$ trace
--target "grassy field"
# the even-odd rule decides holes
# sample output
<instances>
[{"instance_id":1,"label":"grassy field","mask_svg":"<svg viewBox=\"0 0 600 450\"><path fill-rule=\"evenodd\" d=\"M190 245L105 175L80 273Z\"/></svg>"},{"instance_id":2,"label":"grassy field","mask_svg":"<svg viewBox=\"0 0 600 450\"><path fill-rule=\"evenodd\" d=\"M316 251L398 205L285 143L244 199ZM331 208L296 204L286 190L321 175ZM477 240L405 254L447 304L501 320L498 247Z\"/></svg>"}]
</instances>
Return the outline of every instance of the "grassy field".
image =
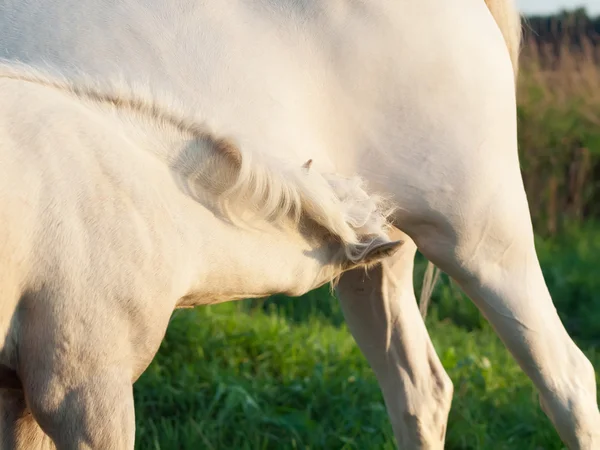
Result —
<instances>
[{"instance_id":1,"label":"grassy field","mask_svg":"<svg viewBox=\"0 0 600 450\"><path fill-rule=\"evenodd\" d=\"M518 82L519 149L526 189L532 206L531 210L537 231L545 235L559 233L564 222L581 222L590 217L600 217L600 126L600 34L594 38L582 37L580 47L571 47L569 42L538 43L531 36L527 38L521 56L521 70Z\"/></svg>"},{"instance_id":2,"label":"grassy field","mask_svg":"<svg viewBox=\"0 0 600 450\"><path fill-rule=\"evenodd\" d=\"M176 314L157 358L135 386L138 449L395 449L391 429L374 375L354 343L344 323L338 304L326 287L298 299L278 298L201 308ZM523 72L519 82L519 118L522 167L539 237L537 245L546 278L562 320L600 372L600 275L600 223L594 222L600 202L600 69L596 63L599 49L588 45L575 52L565 51L558 57L548 57L547 48L529 43L524 52ZM558 450L564 447L541 409L531 384L473 306L445 276L436 290L427 323L437 351L456 388L448 426L447 450ZM419 285L424 262L420 259L414 282Z\"/></svg>"},{"instance_id":3,"label":"grassy field","mask_svg":"<svg viewBox=\"0 0 600 450\"><path fill-rule=\"evenodd\" d=\"M271 299L266 303L246 302L201 308L176 314L160 351L150 368L135 386L139 449L393 449L394 439L375 378L344 325L337 302L325 287L300 299ZM447 449L557 450L564 448L541 409L531 383L523 374L474 307L448 280L444 279L438 288L429 320L429 328L439 355L455 386L455 395L451 412L447 440ZM591 227L551 240L540 241L538 247L556 303L568 326L600 371L600 355L594 347L600 316L599 278L595 273L600 264L600 228Z\"/></svg>"}]
</instances>

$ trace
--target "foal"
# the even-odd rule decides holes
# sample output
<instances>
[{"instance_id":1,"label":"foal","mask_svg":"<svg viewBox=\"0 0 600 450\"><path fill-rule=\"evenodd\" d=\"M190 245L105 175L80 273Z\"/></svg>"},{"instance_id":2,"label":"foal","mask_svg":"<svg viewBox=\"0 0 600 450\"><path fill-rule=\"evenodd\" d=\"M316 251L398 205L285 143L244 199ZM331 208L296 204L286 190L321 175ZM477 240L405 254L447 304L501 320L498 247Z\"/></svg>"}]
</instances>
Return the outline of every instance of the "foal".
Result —
<instances>
[{"instance_id":1,"label":"foal","mask_svg":"<svg viewBox=\"0 0 600 450\"><path fill-rule=\"evenodd\" d=\"M155 356L173 309L280 293L298 296L338 277L345 270L367 266L393 253L401 244L386 237L386 212L377 198L367 195L357 181L319 172L309 167L246 154L229 141L216 138L202 126L188 122L172 107L160 106L148 93L137 95L131 90L103 90L93 86L77 87L37 74L6 70L0 74L0 265L0 449L133 449L135 430L132 385Z\"/></svg>"}]
</instances>

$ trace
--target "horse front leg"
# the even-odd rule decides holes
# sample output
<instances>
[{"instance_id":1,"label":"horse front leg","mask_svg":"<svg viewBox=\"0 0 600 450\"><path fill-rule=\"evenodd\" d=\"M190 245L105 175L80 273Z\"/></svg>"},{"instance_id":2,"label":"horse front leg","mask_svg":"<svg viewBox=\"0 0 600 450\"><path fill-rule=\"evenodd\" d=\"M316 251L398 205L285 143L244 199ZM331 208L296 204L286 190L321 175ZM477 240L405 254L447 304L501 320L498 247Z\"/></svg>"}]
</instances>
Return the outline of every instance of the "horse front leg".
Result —
<instances>
[{"instance_id":1,"label":"horse front leg","mask_svg":"<svg viewBox=\"0 0 600 450\"><path fill-rule=\"evenodd\" d=\"M400 448L408 450L443 449L447 422L453 391L452 382L444 370L432 344L417 306L413 286L413 269L416 246L408 236L395 229L393 240L401 240L405 242L397 254L367 272L363 270L356 270L345 273L341 278L337 291L348 326L355 339L374 371L382 391L395 436Z\"/></svg>"}]
</instances>

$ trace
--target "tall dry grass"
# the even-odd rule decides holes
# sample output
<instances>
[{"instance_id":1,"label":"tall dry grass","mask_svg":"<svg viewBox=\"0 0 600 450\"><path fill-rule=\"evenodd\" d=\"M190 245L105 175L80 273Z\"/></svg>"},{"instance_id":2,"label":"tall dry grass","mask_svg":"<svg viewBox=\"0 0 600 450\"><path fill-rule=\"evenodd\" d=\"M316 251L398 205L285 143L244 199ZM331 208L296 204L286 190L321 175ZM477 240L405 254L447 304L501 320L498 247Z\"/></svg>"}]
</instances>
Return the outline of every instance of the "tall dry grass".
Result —
<instances>
[{"instance_id":1,"label":"tall dry grass","mask_svg":"<svg viewBox=\"0 0 600 450\"><path fill-rule=\"evenodd\" d=\"M518 83L518 104L519 138L522 169L531 210L537 231L543 234L556 234L565 224L600 217L600 46L595 38L586 35L578 37L576 44L570 39L543 41L530 34L526 37L521 57L521 71Z\"/></svg>"}]
</instances>

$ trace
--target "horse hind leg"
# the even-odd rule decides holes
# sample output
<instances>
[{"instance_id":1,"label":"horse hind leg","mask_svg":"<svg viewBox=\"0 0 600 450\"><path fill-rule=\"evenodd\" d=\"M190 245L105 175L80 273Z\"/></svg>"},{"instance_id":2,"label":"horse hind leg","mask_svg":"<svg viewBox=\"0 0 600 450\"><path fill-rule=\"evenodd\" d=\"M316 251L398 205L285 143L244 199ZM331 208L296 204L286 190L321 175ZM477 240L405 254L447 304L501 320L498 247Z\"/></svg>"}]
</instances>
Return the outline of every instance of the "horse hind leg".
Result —
<instances>
[{"instance_id":1,"label":"horse hind leg","mask_svg":"<svg viewBox=\"0 0 600 450\"><path fill-rule=\"evenodd\" d=\"M546 285L534 246L534 237L527 202L515 156L513 165L504 166L481 163L477 171L470 171L473 184L466 190L458 182L453 191L459 195L437 203L438 209L420 216L421 224L428 222L427 226L415 227L409 231L423 254L457 281L482 312L521 367L533 381L539 392L542 408L548 415L565 444L571 449L591 450L600 448L600 414L597 407L594 367L568 335L557 313Z\"/></svg>"},{"instance_id":2,"label":"horse hind leg","mask_svg":"<svg viewBox=\"0 0 600 450\"><path fill-rule=\"evenodd\" d=\"M352 334L374 371L378 380L397 441L401 449L443 449L447 422L453 391L452 383L438 358L418 309L413 288L413 269L416 246L408 236L395 229L392 239L405 241L399 251L381 264L370 269L368 273L363 270L349 271L342 275L337 290L346 321Z\"/></svg>"},{"instance_id":3,"label":"horse hind leg","mask_svg":"<svg viewBox=\"0 0 600 450\"><path fill-rule=\"evenodd\" d=\"M26 406L24 396L22 390L10 389L0 389L0 450L54 450L55 447L51 440L41 429Z\"/></svg>"}]
</instances>

